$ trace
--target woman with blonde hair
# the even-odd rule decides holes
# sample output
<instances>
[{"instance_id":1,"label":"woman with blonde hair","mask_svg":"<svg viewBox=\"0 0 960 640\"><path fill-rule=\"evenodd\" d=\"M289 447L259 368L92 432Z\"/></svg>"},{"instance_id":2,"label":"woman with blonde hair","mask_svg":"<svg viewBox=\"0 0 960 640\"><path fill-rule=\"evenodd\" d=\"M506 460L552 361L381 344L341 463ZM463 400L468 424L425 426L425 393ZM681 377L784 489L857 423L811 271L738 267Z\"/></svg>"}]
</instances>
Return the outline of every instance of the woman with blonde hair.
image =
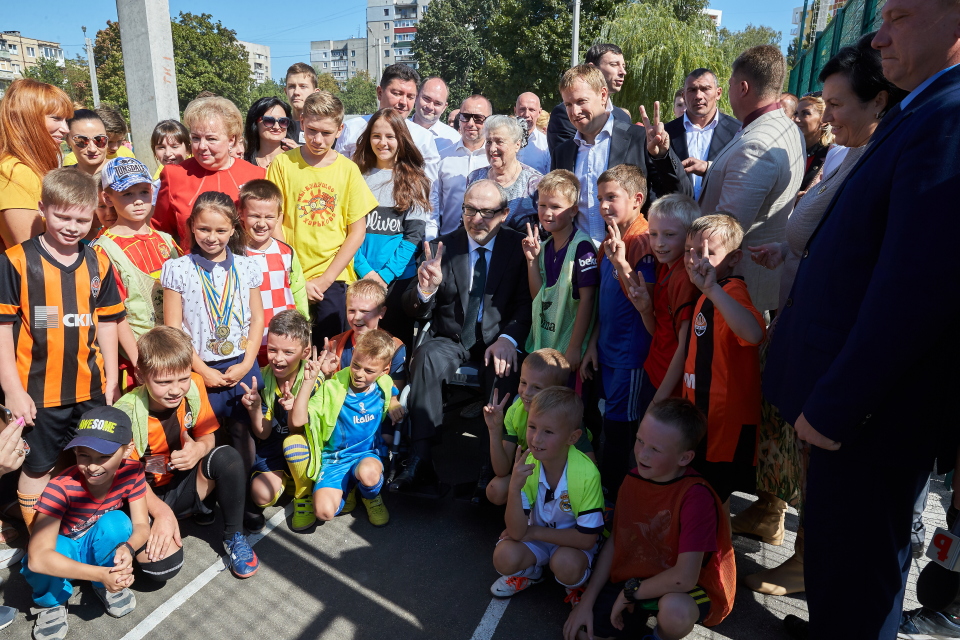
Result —
<instances>
[{"instance_id":1,"label":"woman with blonde hair","mask_svg":"<svg viewBox=\"0 0 960 640\"><path fill-rule=\"evenodd\" d=\"M189 103L184 113L183 122L190 131L190 146L194 156L178 164L167 165L161 173L160 188L154 211L154 227L173 235L182 246L189 246L191 237L187 229L187 222L197 197L204 192L215 191L227 194L236 201L239 197L240 186L252 180L265 178L266 170L233 155L235 148L243 141L243 117L237 107L228 99L216 95L196 99Z\"/></svg>"},{"instance_id":2,"label":"woman with blonde hair","mask_svg":"<svg viewBox=\"0 0 960 640\"><path fill-rule=\"evenodd\" d=\"M808 95L800 99L796 112L793 118L800 129L805 141L807 154L806 158L805 173L800 188L800 193L804 193L821 173L827 153L832 145L834 138L830 125L822 120L826 105L819 91Z\"/></svg>"},{"instance_id":3,"label":"woman with blonde hair","mask_svg":"<svg viewBox=\"0 0 960 640\"><path fill-rule=\"evenodd\" d=\"M57 87L30 79L17 79L11 84L0 104L0 250L16 245L43 231L43 225L38 208L42 181L47 172L61 165L61 145L68 131L67 119L73 116L74 108L67 94Z\"/></svg>"}]
</instances>

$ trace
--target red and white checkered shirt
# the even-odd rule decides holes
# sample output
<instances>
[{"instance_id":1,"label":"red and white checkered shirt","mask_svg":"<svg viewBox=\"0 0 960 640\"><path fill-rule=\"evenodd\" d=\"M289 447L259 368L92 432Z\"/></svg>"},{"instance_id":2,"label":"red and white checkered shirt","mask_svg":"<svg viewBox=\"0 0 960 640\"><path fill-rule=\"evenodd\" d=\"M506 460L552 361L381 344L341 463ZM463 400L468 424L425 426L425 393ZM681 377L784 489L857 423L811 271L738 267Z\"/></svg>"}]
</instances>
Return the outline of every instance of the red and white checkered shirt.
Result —
<instances>
[{"instance_id":1,"label":"red and white checkered shirt","mask_svg":"<svg viewBox=\"0 0 960 640\"><path fill-rule=\"evenodd\" d=\"M267 329L272 318L277 314L285 310L297 308L291 290L291 280L290 276L293 260L293 248L280 240L273 239L272 243L263 251L254 250L248 247L246 251L247 256L258 260L263 274L263 281L261 287L261 294L264 316L264 331L261 345L266 345Z\"/></svg>"}]
</instances>

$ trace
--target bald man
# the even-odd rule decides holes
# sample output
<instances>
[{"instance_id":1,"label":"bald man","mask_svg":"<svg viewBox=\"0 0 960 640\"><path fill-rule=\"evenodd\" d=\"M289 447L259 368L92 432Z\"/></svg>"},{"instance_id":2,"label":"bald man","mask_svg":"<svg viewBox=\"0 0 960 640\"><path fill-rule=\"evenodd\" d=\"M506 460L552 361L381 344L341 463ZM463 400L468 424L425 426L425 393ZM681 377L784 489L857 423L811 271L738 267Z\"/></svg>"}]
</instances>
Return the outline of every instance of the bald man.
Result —
<instances>
[{"instance_id":1,"label":"bald man","mask_svg":"<svg viewBox=\"0 0 960 640\"><path fill-rule=\"evenodd\" d=\"M423 81L416 99L413 120L417 124L426 129L434 136L438 151L442 152L445 148L452 147L460 140L460 135L454 128L442 122L442 115L448 105L449 90L444 80L439 77L430 77Z\"/></svg>"},{"instance_id":2,"label":"bald man","mask_svg":"<svg viewBox=\"0 0 960 640\"><path fill-rule=\"evenodd\" d=\"M519 161L537 170L544 175L550 171L550 153L548 147L546 135L537 129L536 122L542 111L540 98L532 92L526 92L518 96L514 109L514 115L527 121L528 140L526 146L522 148L518 154Z\"/></svg>"}]
</instances>

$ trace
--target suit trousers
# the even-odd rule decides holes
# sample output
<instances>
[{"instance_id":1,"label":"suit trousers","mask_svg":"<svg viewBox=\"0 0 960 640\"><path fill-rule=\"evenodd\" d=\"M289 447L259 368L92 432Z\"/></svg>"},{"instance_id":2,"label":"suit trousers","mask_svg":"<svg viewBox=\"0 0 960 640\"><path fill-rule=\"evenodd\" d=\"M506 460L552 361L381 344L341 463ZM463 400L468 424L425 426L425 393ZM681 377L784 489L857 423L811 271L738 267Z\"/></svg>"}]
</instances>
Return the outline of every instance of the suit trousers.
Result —
<instances>
[{"instance_id":1,"label":"suit trousers","mask_svg":"<svg viewBox=\"0 0 960 640\"><path fill-rule=\"evenodd\" d=\"M810 637L819 640L848 640L852 638L893 640L897 637L911 557L911 535L915 504L929 477L931 464L897 465L896 455L878 455L876 443L854 440L833 453L816 447L811 447L805 507L805 551L804 574L810 621Z\"/></svg>"},{"instance_id":2,"label":"suit trousers","mask_svg":"<svg viewBox=\"0 0 960 640\"><path fill-rule=\"evenodd\" d=\"M499 379L495 374L492 363L488 366L483 366L483 356L486 346L478 343L469 352L457 341L444 337L427 337L414 353L410 370L410 385L409 410L411 422L412 443L434 439L443 421L443 407L442 388L444 383L449 381L459 366L468 361L479 364L483 398L487 402L496 388L501 399L509 392L512 401L516 396L519 379L519 366L523 354L518 352L518 368L508 376ZM487 443L487 429L483 428L481 435L485 456L489 455L489 447Z\"/></svg>"}]
</instances>

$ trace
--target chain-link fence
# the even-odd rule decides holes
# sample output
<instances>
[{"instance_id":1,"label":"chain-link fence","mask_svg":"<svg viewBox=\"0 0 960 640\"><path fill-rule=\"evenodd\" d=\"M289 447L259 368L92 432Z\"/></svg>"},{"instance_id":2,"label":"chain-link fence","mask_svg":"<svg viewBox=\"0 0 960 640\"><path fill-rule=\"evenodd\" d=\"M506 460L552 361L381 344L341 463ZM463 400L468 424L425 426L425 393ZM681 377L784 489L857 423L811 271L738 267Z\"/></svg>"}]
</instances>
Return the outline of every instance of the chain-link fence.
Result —
<instances>
[{"instance_id":1,"label":"chain-link fence","mask_svg":"<svg viewBox=\"0 0 960 640\"><path fill-rule=\"evenodd\" d=\"M842 47L855 43L860 36L878 29L882 21L880 11L887 0L849 0L845 6L838 11L831 21L815 40L812 46L801 53L790 75L790 92L802 97L806 93L820 90L822 86L818 79L820 71L829 59Z\"/></svg>"}]
</instances>

